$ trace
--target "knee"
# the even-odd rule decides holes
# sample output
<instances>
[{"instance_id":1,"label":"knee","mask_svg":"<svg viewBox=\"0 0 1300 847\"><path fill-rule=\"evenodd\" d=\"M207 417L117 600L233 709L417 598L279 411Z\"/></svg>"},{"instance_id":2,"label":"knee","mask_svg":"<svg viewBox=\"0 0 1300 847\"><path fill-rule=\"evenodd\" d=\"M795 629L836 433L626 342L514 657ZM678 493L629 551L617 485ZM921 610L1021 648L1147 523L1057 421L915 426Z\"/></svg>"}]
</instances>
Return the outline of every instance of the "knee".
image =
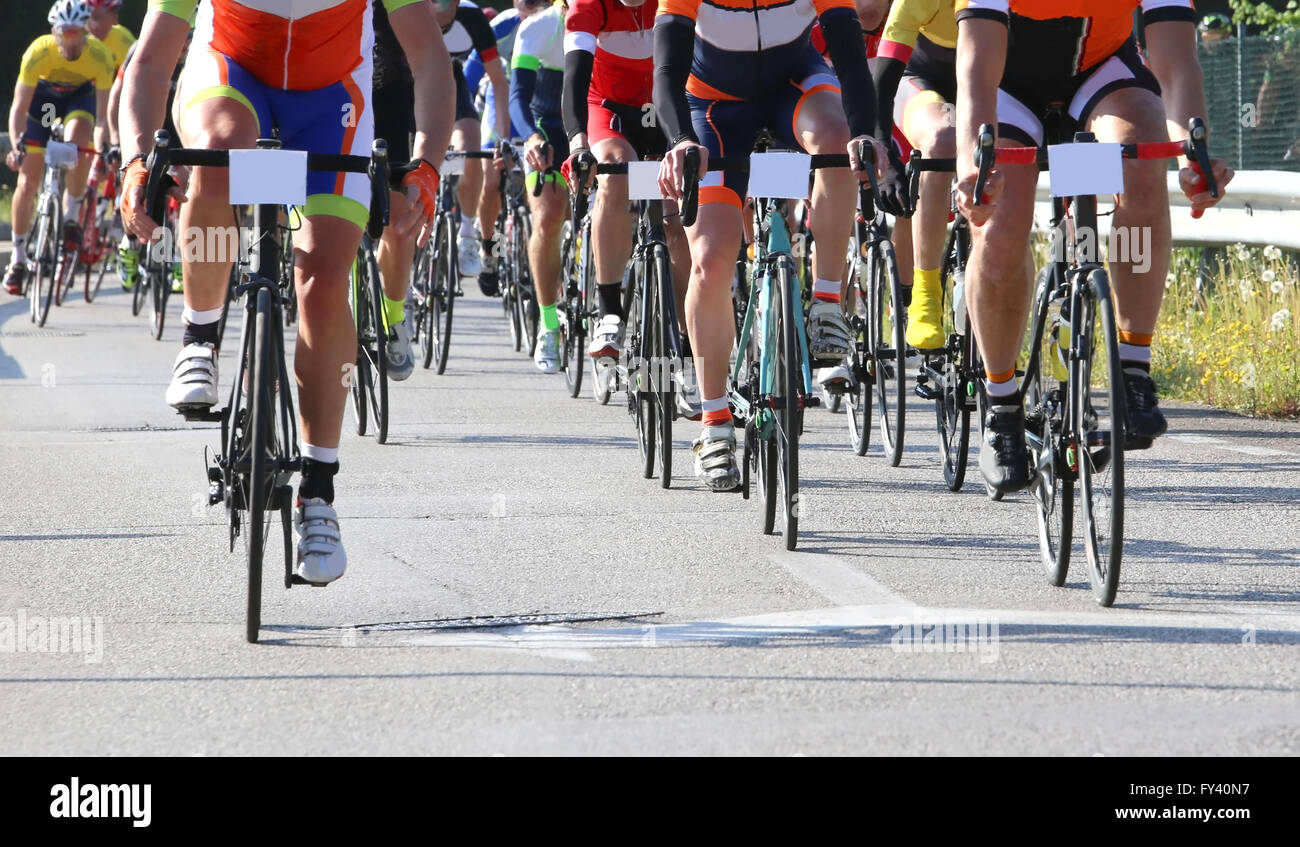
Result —
<instances>
[{"instance_id":1,"label":"knee","mask_svg":"<svg viewBox=\"0 0 1300 847\"><path fill-rule=\"evenodd\" d=\"M923 155L927 158L947 158L955 155L955 130L945 122L929 121L920 130L916 140ZM926 174L937 176L945 176L940 174Z\"/></svg>"},{"instance_id":2,"label":"knee","mask_svg":"<svg viewBox=\"0 0 1300 847\"><path fill-rule=\"evenodd\" d=\"M1167 215L1168 198L1167 194L1166 175L1161 162L1133 162L1125 171L1124 194L1119 196L1117 206L1132 214L1153 218L1159 215Z\"/></svg>"},{"instance_id":3,"label":"knee","mask_svg":"<svg viewBox=\"0 0 1300 847\"><path fill-rule=\"evenodd\" d=\"M693 289L705 294L715 293L720 290L729 293L736 260L736 252L720 249L716 244L697 245L698 249L692 252L692 262L691 285Z\"/></svg>"}]
</instances>

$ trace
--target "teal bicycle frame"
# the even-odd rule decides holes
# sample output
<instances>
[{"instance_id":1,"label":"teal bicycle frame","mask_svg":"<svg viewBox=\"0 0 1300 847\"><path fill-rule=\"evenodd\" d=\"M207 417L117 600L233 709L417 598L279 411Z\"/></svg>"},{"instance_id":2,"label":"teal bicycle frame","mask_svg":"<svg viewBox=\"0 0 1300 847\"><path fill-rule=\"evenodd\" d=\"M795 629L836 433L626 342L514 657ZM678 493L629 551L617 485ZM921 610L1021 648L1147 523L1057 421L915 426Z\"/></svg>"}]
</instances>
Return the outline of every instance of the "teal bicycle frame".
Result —
<instances>
[{"instance_id":1,"label":"teal bicycle frame","mask_svg":"<svg viewBox=\"0 0 1300 847\"><path fill-rule=\"evenodd\" d=\"M812 397L812 387L807 336L805 329L799 276L781 203L773 200L755 200L756 231L761 235L755 240L756 252L750 275L749 296L741 331L736 341L729 400L740 418L754 421L761 439L771 439L776 420L768 401L774 390L780 340L776 333L776 323L768 319L773 313L774 298L779 297L777 267L783 265L787 268L788 300L800 349L803 398ZM757 393L753 400L736 389L741 384L746 360L745 352L755 331L761 340Z\"/></svg>"}]
</instances>

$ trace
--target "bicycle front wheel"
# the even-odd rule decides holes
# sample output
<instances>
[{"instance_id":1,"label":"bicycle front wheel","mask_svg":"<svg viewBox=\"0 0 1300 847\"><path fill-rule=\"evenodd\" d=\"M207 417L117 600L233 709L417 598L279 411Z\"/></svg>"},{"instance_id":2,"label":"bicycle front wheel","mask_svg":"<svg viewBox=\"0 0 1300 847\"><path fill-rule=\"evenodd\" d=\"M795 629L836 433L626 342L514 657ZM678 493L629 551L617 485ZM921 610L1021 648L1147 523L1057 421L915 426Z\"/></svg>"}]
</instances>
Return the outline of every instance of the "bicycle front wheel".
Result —
<instances>
[{"instance_id":1,"label":"bicycle front wheel","mask_svg":"<svg viewBox=\"0 0 1300 847\"><path fill-rule=\"evenodd\" d=\"M434 345L435 349L436 371L438 375L445 373L449 352L455 295L458 283L456 224L453 215L444 215L439 255L434 258L437 263L437 280L433 290L433 310L431 314L431 328L435 335Z\"/></svg>"},{"instance_id":2,"label":"bicycle front wheel","mask_svg":"<svg viewBox=\"0 0 1300 847\"><path fill-rule=\"evenodd\" d=\"M31 300L31 320L41 327L45 325L53 300L56 283L56 272L58 261L59 246L52 216L46 213L42 217L38 230L35 260L36 278L29 288Z\"/></svg>"},{"instance_id":3,"label":"bicycle front wheel","mask_svg":"<svg viewBox=\"0 0 1300 847\"><path fill-rule=\"evenodd\" d=\"M376 440L380 445L386 443L389 425L389 407L387 366L388 360L387 343L388 335L385 322L382 280L373 250L368 242L362 246L358 259L359 266L363 268L370 295L371 323L374 329L373 342L367 349L374 378L370 393L371 407L374 416Z\"/></svg>"},{"instance_id":4,"label":"bicycle front wheel","mask_svg":"<svg viewBox=\"0 0 1300 847\"><path fill-rule=\"evenodd\" d=\"M273 436L272 421L275 400L271 382L276 378L272 368L269 334L274 317L270 301L271 293L264 289L258 289L254 334L248 353L251 366L250 389L249 428L247 432L248 472L246 482L248 521L246 540L248 563L246 618L246 639L250 644L259 641L263 563L269 524L267 519L275 473L270 467Z\"/></svg>"},{"instance_id":5,"label":"bicycle front wheel","mask_svg":"<svg viewBox=\"0 0 1300 847\"><path fill-rule=\"evenodd\" d=\"M1123 546L1124 504L1124 451L1126 414L1123 376L1109 283L1106 273L1098 268L1087 275L1086 287L1077 299L1079 305L1072 336L1078 353L1071 377L1072 423L1077 441L1076 451L1084 547L1090 570L1090 581L1096 603L1107 608L1113 604L1118 587Z\"/></svg>"},{"instance_id":6,"label":"bicycle front wheel","mask_svg":"<svg viewBox=\"0 0 1300 847\"><path fill-rule=\"evenodd\" d=\"M783 507L785 548L792 551L796 548L800 507L799 480L799 440L803 426L803 407L805 398L802 355L794 317L795 309L802 309L791 268L784 261L777 266L776 279L781 295L781 307L779 313L779 358L775 393L782 401L776 416Z\"/></svg>"},{"instance_id":7,"label":"bicycle front wheel","mask_svg":"<svg viewBox=\"0 0 1300 847\"><path fill-rule=\"evenodd\" d=\"M671 487L672 471L672 432L676 409L675 390L672 373L681 363L669 363L669 334L674 329L668 325L670 311L666 306L665 297L672 297L671 278L671 268L666 248L656 244L651 263L652 274L647 283L653 292L654 303L653 330L655 341L655 357L650 366L659 383L655 395L658 407L659 423L659 458L661 487L665 489Z\"/></svg>"},{"instance_id":8,"label":"bicycle front wheel","mask_svg":"<svg viewBox=\"0 0 1300 847\"><path fill-rule=\"evenodd\" d=\"M907 386L906 365L907 353L901 287L894 250L890 242L882 241L877 244L869 262L870 291L874 299L869 318L875 328L875 344L871 347L875 362L876 388L882 446L891 466L898 467L903 456Z\"/></svg>"}]
</instances>

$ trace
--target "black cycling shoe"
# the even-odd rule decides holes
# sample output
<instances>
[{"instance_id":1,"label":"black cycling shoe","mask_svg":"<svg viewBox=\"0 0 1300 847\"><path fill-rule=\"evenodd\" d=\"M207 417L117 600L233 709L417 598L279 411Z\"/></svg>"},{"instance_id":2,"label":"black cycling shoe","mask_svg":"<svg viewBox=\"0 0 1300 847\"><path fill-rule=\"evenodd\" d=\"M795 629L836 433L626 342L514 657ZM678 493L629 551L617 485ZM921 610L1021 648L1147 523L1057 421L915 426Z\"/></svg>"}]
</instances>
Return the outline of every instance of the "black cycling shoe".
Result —
<instances>
[{"instance_id":1,"label":"black cycling shoe","mask_svg":"<svg viewBox=\"0 0 1300 847\"><path fill-rule=\"evenodd\" d=\"M1013 493L1026 488L1029 480L1029 458L1025 442L1025 413L1022 405L991 406L984 422L983 437L979 458L980 469L989 486L1002 493Z\"/></svg>"},{"instance_id":2,"label":"black cycling shoe","mask_svg":"<svg viewBox=\"0 0 1300 847\"><path fill-rule=\"evenodd\" d=\"M1127 428L1125 450L1139 450L1148 449L1156 438L1167 432L1167 421L1158 407L1158 399L1154 383L1148 373L1139 369L1125 369L1124 377L1127 413Z\"/></svg>"},{"instance_id":3,"label":"black cycling shoe","mask_svg":"<svg viewBox=\"0 0 1300 847\"><path fill-rule=\"evenodd\" d=\"M64 224L63 233L64 245L64 249L70 251L79 249L82 243L83 236L83 232L80 224L72 220L67 220Z\"/></svg>"},{"instance_id":4,"label":"black cycling shoe","mask_svg":"<svg viewBox=\"0 0 1300 847\"><path fill-rule=\"evenodd\" d=\"M25 264L19 263L9 264L4 276L3 283L9 294L17 296L22 294L22 285L25 275L26 269Z\"/></svg>"},{"instance_id":5,"label":"black cycling shoe","mask_svg":"<svg viewBox=\"0 0 1300 847\"><path fill-rule=\"evenodd\" d=\"M491 297L495 297L499 296L499 278L496 271L485 271L479 274L477 278L480 291L486 296Z\"/></svg>"}]
</instances>

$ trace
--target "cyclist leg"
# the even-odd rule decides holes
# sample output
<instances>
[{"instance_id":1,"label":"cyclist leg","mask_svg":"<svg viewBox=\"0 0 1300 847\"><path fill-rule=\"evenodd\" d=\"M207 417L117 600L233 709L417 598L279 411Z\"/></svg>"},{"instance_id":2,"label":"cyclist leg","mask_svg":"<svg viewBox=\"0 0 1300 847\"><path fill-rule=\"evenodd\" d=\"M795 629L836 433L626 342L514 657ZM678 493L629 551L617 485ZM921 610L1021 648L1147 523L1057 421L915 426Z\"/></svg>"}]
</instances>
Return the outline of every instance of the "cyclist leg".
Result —
<instances>
[{"instance_id":1,"label":"cyclist leg","mask_svg":"<svg viewBox=\"0 0 1300 847\"><path fill-rule=\"evenodd\" d=\"M560 247L563 226L569 211L567 185L558 171L528 172L525 183L531 218L532 231L528 247L529 259L539 311L540 325L535 358L535 365L546 374L558 372L560 365L559 322L556 304L560 295L561 256ZM552 140L551 165L558 165L567 155L567 142ZM565 137L561 127L550 127L546 137L557 139ZM535 197L532 190L539 179L543 181L542 191Z\"/></svg>"},{"instance_id":2,"label":"cyclist leg","mask_svg":"<svg viewBox=\"0 0 1300 847\"><path fill-rule=\"evenodd\" d=\"M478 216L478 204L483 185L482 159L467 159L458 183L457 200L462 215L458 241L459 274L466 277L477 277L481 270ZM459 63L454 63L456 86L456 118L451 139L451 148L462 151L478 151L481 145L481 125Z\"/></svg>"},{"instance_id":3,"label":"cyclist leg","mask_svg":"<svg viewBox=\"0 0 1300 847\"><path fill-rule=\"evenodd\" d=\"M44 144L50 131L29 113L27 120L27 129L23 139L25 156L18 170L17 182L12 199L11 211L13 250L9 265L5 272L4 283L8 292L13 295L19 295L25 274L29 248L34 249L36 245L27 243L27 237L31 229L34 215L34 202L40 190L44 166ZM34 97L33 110L37 110Z\"/></svg>"},{"instance_id":4,"label":"cyclist leg","mask_svg":"<svg viewBox=\"0 0 1300 847\"><path fill-rule=\"evenodd\" d=\"M501 211L500 184L502 173L493 162L485 162L483 169L483 187L478 206L479 225L482 247L481 263L482 267L478 277L480 289L485 296L496 297L499 292L499 276L497 264L504 251L504 245L498 241L496 226ZM483 144L485 150L494 149L494 145Z\"/></svg>"},{"instance_id":5,"label":"cyclist leg","mask_svg":"<svg viewBox=\"0 0 1300 847\"><path fill-rule=\"evenodd\" d=\"M270 127L263 86L239 66L214 51L192 52L175 99L182 104L178 128L183 146L214 149L252 148L263 126ZM217 402L217 369L218 325L227 294L230 269L235 256L227 250L211 256L202 251L197 255L186 256L183 265L184 290L183 345L174 364L172 381L167 392L167 403L177 409L210 407ZM238 231L229 200L229 169L199 167L190 172L187 202L180 205L179 232L203 231L203 244L215 243L213 229L234 235L234 244L239 245ZM219 240L228 245L229 236Z\"/></svg>"},{"instance_id":6,"label":"cyclist leg","mask_svg":"<svg viewBox=\"0 0 1300 847\"><path fill-rule=\"evenodd\" d=\"M92 143L92 135L95 122L95 104L93 90L86 98L78 98L64 117L65 140L75 144L80 148L90 147ZM75 225L79 218L77 213L84 195L93 156L82 154L78 156L77 164L68 171L65 187L64 209L66 219Z\"/></svg>"},{"instance_id":7,"label":"cyclist leg","mask_svg":"<svg viewBox=\"0 0 1300 847\"><path fill-rule=\"evenodd\" d=\"M843 313L842 292L846 252L852 228L857 184L846 169L826 168L815 171L810 202L811 210L809 222L817 247L813 254L813 303L809 313L808 329L810 356L827 364L837 363L850 350L850 333ZM799 96L789 95L779 108L781 119L775 122L777 128L789 125L798 144L809 153L841 153L847 149L850 138L837 80L819 63L817 69L797 84ZM790 120L785 120L786 104L790 104Z\"/></svg>"},{"instance_id":8,"label":"cyclist leg","mask_svg":"<svg viewBox=\"0 0 1300 847\"><path fill-rule=\"evenodd\" d=\"M627 318L623 310L621 285L635 237L635 219L631 213L628 195L628 177L622 173L600 176L592 212L592 248L598 292L600 323L593 335L588 352L593 358L617 358L622 348L622 337ZM630 142L612 131L602 138L595 138L589 133L593 155L599 163L626 163L639 159ZM588 121L589 128L600 119L593 118Z\"/></svg>"},{"instance_id":9,"label":"cyclist leg","mask_svg":"<svg viewBox=\"0 0 1300 847\"><path fill-rule=\"evenodd\" d=\"M986 370L985 386L991 409L983 424L984 438L980 454L980 466L985 478L995 489L1008 493L1022 489L1028 481L1024 433L1024 413L1014 372L1025 329L1031 294L1025 271L1025 250L1031 234L1038 168L1028 165L1002 165L1003 188L992 217L983 227L971 227L972 246L966 272L965 300ZM1041 145L1044 131L1034 112L1005 91L998 92L999 146Z\"/></svg>"},{"instance_id":10,"label":"cyclist leg","mask_svg":"<svg viewBox=\"0 0 1300 847\"><path fill-rule=\"evenodd\" d=\"M1130 430L1139 438L1148 440L1162 435L1168 429L1150 375L1151 344L1160 310L1171 252L1171 226L1165 160L1125 160L1124 165L1124 194L1117 196L1112 224L1108 264L1114 295L1117 327L1128 402ZM1072 116L1077 108L1085 126L1103 142L1136 143L1168 140L1168 132L1163 105L1153 78L1128 45L1093 72L1092 79L1128 75L1131 85L1117 89L1112 86L1103 97L1095 93L1101 85L1085 81L1071 104Z\"/></svg>"},{"instance_id":11,"label":"cyclist leg","mask_svg":"<svg viewBox=\"0 0 1300 847\"><path fill-rule=\"evenodd\" d=\"M917 206L913 218L913 245L914 269L911 280L905 280L913 286L907 328L907 343L921 351L942 347L946 340L942 330L942 294L939 281L949 208L950 174L924 171L920 176ZM920 76L905 76L900 82L895 105L895 125L901 128L913 149L919 149L926 158L945 158L955 156L955 133L952 104L937 87Z\"/></svg>"},{"instance_id":12,"label":"cyclist leg","mask_svg":"<svg viewBox=\"0 0 1300 847\"><path fill-rule=\"evenodd\" d=\"M389 337L386 345L389 375L396 381L403 381L409 377L414 367L409 328L406 323L405 307L416 246L414 237L401 238L395 227L386 227L375 251L384 290L384 311ZM394 83L376 88L373 96L375 136L387 140L389 168L407 164L410 159L410 142L414 127L414 118L411 110L414 96L412 84ZM409 202L404 193L389 191L390 219L402 219L409 210Z\"/></svg>"}]
</instances>

